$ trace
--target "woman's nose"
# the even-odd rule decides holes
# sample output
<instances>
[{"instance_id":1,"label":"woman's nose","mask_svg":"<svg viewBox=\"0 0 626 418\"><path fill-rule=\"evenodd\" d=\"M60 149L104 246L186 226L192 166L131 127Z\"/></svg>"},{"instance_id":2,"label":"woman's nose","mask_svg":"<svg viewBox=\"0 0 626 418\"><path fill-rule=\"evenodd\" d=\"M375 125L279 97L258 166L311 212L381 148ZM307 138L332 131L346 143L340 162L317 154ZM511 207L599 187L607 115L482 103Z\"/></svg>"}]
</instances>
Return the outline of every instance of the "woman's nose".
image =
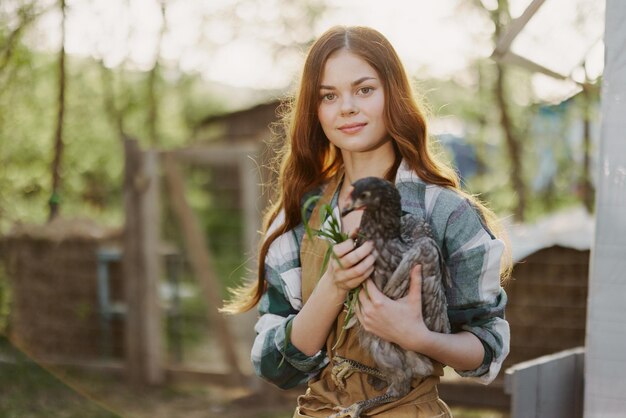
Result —
<instances>
[{"instance_id":1,"label":"woman's nose","mask_svg":"<svg viewBox=\"0 0 626 418\"><path fill-rule=\"evenodd\" d=\"M358 112L358 108L353 98L349 97L350 98L347 98L342 101L341 110L342 115L352 115L357 113Z\"/></svg>"}]
</instances>

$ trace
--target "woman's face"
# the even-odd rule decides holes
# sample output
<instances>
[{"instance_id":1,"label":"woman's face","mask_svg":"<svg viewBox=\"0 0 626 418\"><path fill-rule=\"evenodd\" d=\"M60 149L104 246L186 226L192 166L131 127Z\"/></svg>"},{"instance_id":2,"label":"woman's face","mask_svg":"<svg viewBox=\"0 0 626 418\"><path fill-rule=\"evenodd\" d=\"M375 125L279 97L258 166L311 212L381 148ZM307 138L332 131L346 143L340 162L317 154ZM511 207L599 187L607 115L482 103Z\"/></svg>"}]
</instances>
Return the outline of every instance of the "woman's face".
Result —
<instances>
[{"instance_id":1,"label":"woman's face","mask_svg":"<svg viewBox=\"0 0 626 418\"><path fill-rule=\"evenodd\" d=\"M321 79L320 93L320 103L318 109L318 117L323 130L330 142L345 152L364 152L373 151L386 144L391 146L383 116L385 102L383 84L375 69L360 57L346 50L342 49L332 54L326 62Z\"/></svg>"}]
</instances>

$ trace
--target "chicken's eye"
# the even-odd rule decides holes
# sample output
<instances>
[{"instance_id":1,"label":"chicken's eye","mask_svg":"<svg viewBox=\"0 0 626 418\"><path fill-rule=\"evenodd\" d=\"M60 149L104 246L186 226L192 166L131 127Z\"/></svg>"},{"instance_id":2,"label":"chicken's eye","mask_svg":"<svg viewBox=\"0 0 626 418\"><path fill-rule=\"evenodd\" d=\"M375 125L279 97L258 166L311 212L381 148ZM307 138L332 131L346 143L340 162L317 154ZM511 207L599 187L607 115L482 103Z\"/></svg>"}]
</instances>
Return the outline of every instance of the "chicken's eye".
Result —
<instances>
[{"instance_id":1,"label":"chicken's eye","mask_svg":"<svg viewBox=\"0 0 626 418\"><path fill-rule=\"evenodd\" d=\"M362 192L360 197L363 199L368 198L371 194L371 192L369 191L366 191Z\"/></svg>"}]
</instances>

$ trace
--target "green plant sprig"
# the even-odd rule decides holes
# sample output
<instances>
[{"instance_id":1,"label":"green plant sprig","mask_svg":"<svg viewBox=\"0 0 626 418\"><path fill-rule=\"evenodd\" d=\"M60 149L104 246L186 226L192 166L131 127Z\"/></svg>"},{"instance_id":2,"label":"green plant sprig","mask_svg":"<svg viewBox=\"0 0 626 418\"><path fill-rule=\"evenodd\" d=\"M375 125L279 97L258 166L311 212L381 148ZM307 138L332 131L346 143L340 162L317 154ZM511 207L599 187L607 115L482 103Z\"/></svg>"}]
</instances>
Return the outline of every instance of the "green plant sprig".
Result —
<instances>
[{"instance_id":1,"label":"green plant sprig","mask_svg":"<svg viewBox=\"0 0 626 418\"><path fill-rule=\"evenodd\" d=\"M321 277L326 270L331 257L341 266L341 262L333 250L333 246L346 240L350 237L346 233L342 232L340 222L335 216L333 212L333 208L328 204L323 204L320 208L320 229L315 229L310 226L309 221L306 215L310 207L316 203L320 198L320 196L313 196L306 200L301 210L301 214L306 235L311 241L316 237L327 240L327 247L319 276ZM346 327L354 315L356 307L358 303L358 296L362 286L360 286L349 291L344 302L344 306L347 312L342 328L341 333L332 349L334 350L344 334ZM291 323L286 327L285 336L284 350L286 352L288 341L290 341L291 329ZM283 358L278 367L282 365L285 359L283 354ZM329 229L321 229L328 223ZM360 234L357 238L363 238Z\"/></svg>"}]
</instances>

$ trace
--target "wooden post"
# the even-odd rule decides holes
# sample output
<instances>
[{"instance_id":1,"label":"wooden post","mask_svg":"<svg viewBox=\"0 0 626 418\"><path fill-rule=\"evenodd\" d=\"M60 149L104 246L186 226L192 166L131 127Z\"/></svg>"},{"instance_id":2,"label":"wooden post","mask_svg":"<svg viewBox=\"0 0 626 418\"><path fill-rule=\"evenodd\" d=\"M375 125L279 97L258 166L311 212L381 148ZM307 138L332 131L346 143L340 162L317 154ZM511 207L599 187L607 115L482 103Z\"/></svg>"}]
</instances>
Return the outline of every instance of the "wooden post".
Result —
<instances>
[{"instance_id":1,"label":"wooden post","mask_svg":"<svg viewBox=\"0 0 626 418\"><path fill-rule=\"evenodd\" d=\"M511 395L511 418L577 418L582 417L583 411L582 403L583 391L584 347L578 347L517 364L506 370L505 379L505 391Z\"/></svg>"},{"instance_id":2,"label":"wooden post","mask_svg":"<svg viewBox=\"0 0 626 418\"><path fill-rule=\"evenodd\" d=\"M242 187L241 188L241 200L243 207L244 229L244 244L246 259L246 270L252 272L257 270L256 257L256 253L258 249L259 232L261 229L261 219L259 207L263 205L261 201L260 188L261 181L260 168L250 156L250 153L240 156L238 163ZM255 336L254 325L258 318L258 312L254 309L244 314L240 314L237 322L242 328L238 330L238 337L242 344L247 344L253 341ZM255 379L250 382L250 388L257 391L263 390L269 386L261 386L261 379ZM252 347L250 344L249 348L251 351Z\"/></svg>"},{"instance_id":3,"label":"wooden post","mask_svg":"<svg viewBox=\"0 0 626 418\"><path fill-rule=\"evenodd\" d=\"M162 320L158 291L158 287L161 275L160 260L158 255L160 215L158 163L158 154L153 151L143 154L135 140L125 140L125 166L124 199L126 218L124 237L123 269L127 310L125 335L126 339L125 354L127 376L132 384L159 384L164 381L163 354L163 343L161 329Z\"/></svg>"},{"instance_id":4,"label":"wooden post","mask_svg":"<svg viewBox=\"0 0 626 418\"><path fill-rule=\"evenodd\" d=\"M164 382L165 372L163 367L165 348L162 327L163 321L159 290L162 274L162 259L159 250L161 245L160 234L161 221L160 216L161 201L160 194L159 153L153 150L144 153L144 174L147 181L145 192L142 196L141 214L142 232L142 256L144 260L145 272L144 293L140 296L144 299L142 305L143 310L142 315L144 327L145 374L147 383L152 384L160 384Z\"/></svg>"},{"instance_id":5,"label":"wooden post","mask_svg":"<svg viewBox=\"0 0 626 418\"><path fill-rule=\"evenodd\" d=\"M257 249L259 234L258 232L261 228L261 220L260 211L258 207L261 203L260 189L259 185L261 181L259 169L249 157L242 157L239 161L239 170L242 183L241 194L244 216L244 237L245 249L248 256L255 254ZM248 265L249 269L253 266Z\"/></svg>"},{"instance_id":6,"label":"wooden post","mask_svg":"<svg viewBox=\"0 0 626 418\"><path fill-rule=\"evenodd\" d=\"M626 3L619 0L608 0L606 4L605 45L605 67L602 79L601 110L601 133L598 159L596 195L596 229L590 269L586 343L584 417L589 418L617 417L624 416L626 408L626 306L623 301L626 290L626 139L624 135L626 131L626 35Z\"/></svg>"},{"instance_id":7,"label":"wooden post","mask_svg":"<svg viewBox=\"0 0 626 418\"><path fill-rule=\"evenodd\" d=\"M209 303L208 315L211 322L216 328L218 341L222 346L225 358L230 367L233 379L237 380L243 383L245 379L238 363L235 344L225 319L218 312L216 308L222 304L220 289L208 246L198 221L186 199L183 179L173 155L169 154L163 154L163 168L170 195L173 210L180 223L185 246L195 275Z\"/></svg>"}]
</instances>

